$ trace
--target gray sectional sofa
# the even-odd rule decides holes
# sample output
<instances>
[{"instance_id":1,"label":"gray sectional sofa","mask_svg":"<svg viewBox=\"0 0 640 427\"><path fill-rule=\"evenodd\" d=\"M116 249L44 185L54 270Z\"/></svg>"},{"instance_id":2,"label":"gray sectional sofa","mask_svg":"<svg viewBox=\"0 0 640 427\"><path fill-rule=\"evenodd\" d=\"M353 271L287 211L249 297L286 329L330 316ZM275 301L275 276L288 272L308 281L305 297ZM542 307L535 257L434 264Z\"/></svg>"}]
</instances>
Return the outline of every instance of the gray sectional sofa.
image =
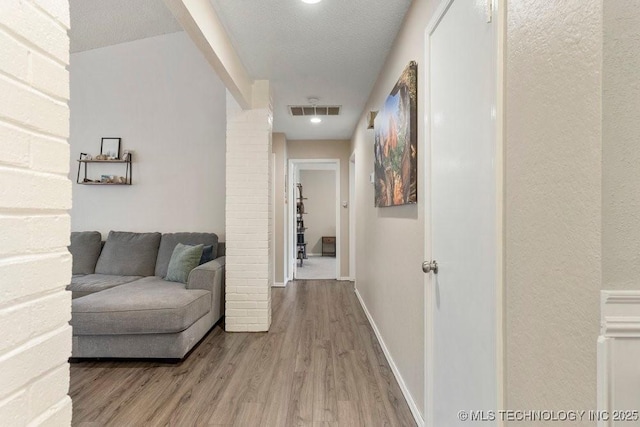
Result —
<instances>
[{"instance_id":1,"label":"gray sectional sofa","mask_svg":"<svg viewBox=\"0 0 640 427\"><path fill-rule=\"evenodd\" d=\"M104 243L99 232L72 232L70 251L73 257L73 274L71 283L67 289L72 292L72 315L73 339L72 358L147 358L182 359L204 336L224 314L224 245L214 233L136 233L112 231ZM164 280L172 253L178 243L189 245L203 244L210 260L191 270L186 284Z\"/></svg>"}]
</instances>

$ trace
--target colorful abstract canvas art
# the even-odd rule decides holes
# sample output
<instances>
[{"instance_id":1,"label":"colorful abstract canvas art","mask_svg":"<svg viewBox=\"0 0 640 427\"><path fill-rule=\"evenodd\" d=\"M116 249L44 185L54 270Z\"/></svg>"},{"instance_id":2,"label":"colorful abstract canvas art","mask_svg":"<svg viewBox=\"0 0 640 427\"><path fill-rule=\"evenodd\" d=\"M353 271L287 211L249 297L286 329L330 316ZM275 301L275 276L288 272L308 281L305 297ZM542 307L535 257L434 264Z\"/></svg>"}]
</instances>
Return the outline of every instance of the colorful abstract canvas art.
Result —
<instances>
[{"instance_id":1,"label":"colorful abstract canvas art","mask_svg":"<svg viewBox=\"0 0 640 427\"><path fill-rule=\"evenodd\" d=\"M375 202L375 207L384 207L408 204L415 204L417 200L417 65L413 60L405 69L375 119L374 129L375 137L374 148L375 162L374 166Z\"/></svg>"}]
</instances>

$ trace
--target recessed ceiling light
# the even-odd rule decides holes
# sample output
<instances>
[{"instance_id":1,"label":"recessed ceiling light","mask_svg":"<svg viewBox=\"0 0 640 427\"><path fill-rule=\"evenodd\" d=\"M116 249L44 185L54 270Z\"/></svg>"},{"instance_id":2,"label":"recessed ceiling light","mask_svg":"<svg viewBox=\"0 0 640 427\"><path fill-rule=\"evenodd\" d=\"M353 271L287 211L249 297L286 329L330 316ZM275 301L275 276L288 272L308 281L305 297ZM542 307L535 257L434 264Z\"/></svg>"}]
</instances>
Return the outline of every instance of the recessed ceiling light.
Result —
<instances>
[{"instance_id":1,"label":"recessed ceiling light","mask_svg":"<svg viewBox=\"0 0 640 427\"><path fill-rule=\"evenodd\" d=\"M322 0L302 0L302 2L309 4L315 4L320 2Z\"/></svg>"},{"instance_id":2,"label":"recessed ceiling light","mask_svg":"<svg viewBox=\"0 0 640 427\"><path fill-rule=\"evenodd\" d=\"M316 124L321 123L322 119L319 117L312 117L310 120L311 123Z\"/></svg>"}]
</instances>

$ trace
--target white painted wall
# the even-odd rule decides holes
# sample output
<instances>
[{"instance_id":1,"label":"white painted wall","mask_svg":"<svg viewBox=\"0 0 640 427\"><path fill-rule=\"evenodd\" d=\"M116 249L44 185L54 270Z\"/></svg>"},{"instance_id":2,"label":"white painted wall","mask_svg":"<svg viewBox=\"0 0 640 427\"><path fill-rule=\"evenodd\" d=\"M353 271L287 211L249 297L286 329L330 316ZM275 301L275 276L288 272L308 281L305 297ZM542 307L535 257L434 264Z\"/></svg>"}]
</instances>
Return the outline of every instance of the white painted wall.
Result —
<instances>
[{"instance_id":1,"label":"white painted wall","mask_svg":"<svg viewBox=\"0 0 640 427\"><path fill-rule=\"evenodd\" d=\"M640 109L640 8L637 3L624 0L608 0L603 3L604 10L603 88L602 110L603 124L603 192L603 234L602 239L603 273L603 283L605 289L640 289L640 222L638 218L640 206L640 123L638 116Z\"/></svg>"},{"instance_id":2,"label":"white painted wall","mask_svg":"<svg viewBox=\"0 0 640 427\"><path fill-rule=\"evenodd\" d=\"M300 182L303 186L303 196L308 199L304 201L305 209L308 213L304 217L304 223L307 228L305 232L305 239L307 242L307 253L314 255L321 255L322 251L322 236L336 236L336 172L327 170L300 170Z\"/></svg>"},{"instance_id":3,"label":"white painted wall","mask_svg":"<svg viewBox=\"0 0 640 427\"><path fill-rule=\"evenodd\" d=\"M71 176L73 183L72 230L98 230L105 235L110 230L151 231L169 232L182 231L209 231L217 233L223 241L225 234L225 134L226 120L225 87L185 33L179 32L83 52L71 55ZM87 186L75 184L79 152L99 154L101 137L122 137L121 150L134 150L133 186ZM97 174L124 174L124 165L89 165Z\"/></svg>"},{"instance_id":4,"label":"white painted wall","mask_svg":"<svg viewBox=\"0 0 640 427\"><path fill-rule=\"evenodd\" d=\"M210 1L204 0L191 1L187 0L165 0L164 2L176 19L185 30L211 66L217 75L219 75L230 93L242 108L250 108L253 101L252 85L254 82L249 75L237 53L225 29L219 19Z\"/></svg>"},{"instance_id":5,"label":"white painted wall","mask_svg":"<svg viewBox=\"0 0 640 427\"><path fill-rule=\"evenodd\" d=\"M536 408L553 409L593 409L596 404L596 343L599 325L599 293L601 285L602 175L601 67L602 63L602 0L573 0L546 2L509 0L507 13L506 100L506 199L505 216L506 256L505 261L506 283L506 402L510 409Z\"/></svg>"},{"instance_id":6,"label":"white painted wall","mask_svg":"<svg viewBox=\"0 0 640 427\"><path fill-rule=\"evenodd\" d=\"M70 220L67 211L71 205L71 184L67 176L69 165L67 140L69 132L68 118L69 78L66 69L69 59L69 7L67 1L21 0L3 0L0 4L0 133L0 335L0 426L35 425L65 426L71 423L71 400L68 395L69 379L68 358L71 354L70 294L64 290L71 276L71 257L66 248L69 243Z\"/></svg>"}]
</instances>

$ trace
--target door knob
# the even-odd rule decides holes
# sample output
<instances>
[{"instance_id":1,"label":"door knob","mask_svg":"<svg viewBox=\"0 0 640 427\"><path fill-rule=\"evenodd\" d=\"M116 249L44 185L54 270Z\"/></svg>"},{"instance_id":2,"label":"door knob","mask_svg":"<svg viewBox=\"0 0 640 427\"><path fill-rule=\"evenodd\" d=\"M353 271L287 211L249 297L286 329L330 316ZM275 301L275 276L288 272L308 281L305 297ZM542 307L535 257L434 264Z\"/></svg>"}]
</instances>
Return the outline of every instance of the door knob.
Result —
<instances>
[{"instance_id":1,"label":"door knob","mask_svg":"<svg viewBox=\"0 0 640 427\"><path fill-rule=\"evenodd\" d=\"M423 272L426 273L433 272L434 274L438 274L438 266L437 261L433 260L434 261L424 261L422 265Z\"/></svg>"}]
</instances>

